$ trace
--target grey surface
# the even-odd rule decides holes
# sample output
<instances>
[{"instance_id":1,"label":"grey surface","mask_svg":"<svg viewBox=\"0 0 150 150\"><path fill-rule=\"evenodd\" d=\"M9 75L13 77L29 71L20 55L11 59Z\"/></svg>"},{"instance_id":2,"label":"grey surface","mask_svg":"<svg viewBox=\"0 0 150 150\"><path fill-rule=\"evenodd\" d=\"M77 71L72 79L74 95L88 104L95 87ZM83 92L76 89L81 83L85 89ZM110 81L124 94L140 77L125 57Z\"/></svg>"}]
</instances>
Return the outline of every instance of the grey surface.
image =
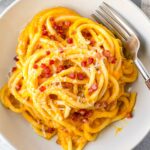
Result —
<instances>
[{"instance_id":1,"label":"grey surface","mask_svg":"<svg viewBox=\"0 0 150 150\"><path fill-rule=\"evenodd\" d=\"M135 148L133 149L136 150L150 150L150 132L139 145ZM0 0L0 13L12 2L15 0ZM139 7L141 7L141 0L131 0ZM3 150L5 149L0 149Z\"/></svg>"}]
</instances>

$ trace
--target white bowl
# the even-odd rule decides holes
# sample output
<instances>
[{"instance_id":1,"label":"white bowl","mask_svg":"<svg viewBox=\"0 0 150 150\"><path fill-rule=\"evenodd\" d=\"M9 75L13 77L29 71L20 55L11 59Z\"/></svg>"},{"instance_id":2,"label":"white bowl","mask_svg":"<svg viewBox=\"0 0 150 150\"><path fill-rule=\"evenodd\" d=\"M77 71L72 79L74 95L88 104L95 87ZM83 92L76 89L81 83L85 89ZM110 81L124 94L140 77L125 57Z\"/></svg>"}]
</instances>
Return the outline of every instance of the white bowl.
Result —
<instances>
[{"instance_id":1,"label":"white bowl","mask_svg":"<svg viewBox=\"0 0 150 150\"><path fill-rule=\"evenodd\" d=\"M7 81L7 74L10 68L13 64L13 56L15 56L15 50L17 43L17 38L21 29L25 26L28 21L38 12L43 9L50 7L59 6L63 6L75 9L77 11L82 15L86 17L89 17L91 13L95 10L102 1L103 0L93 0L91 1L83 0L21 0L14 3L1 15L0 20L0 87ZM140 75L138 81L132 86L132 90L137 91L138 95L134 113L133 119L129 120L124 120L114 124L109 127L102 132L97 140L88 144L85 149L88 150L113 150L111 149L120 150L127 150L131 149L141 141L143 137L147 134L150 128L150 92L145 85L143 80ZM4 138L11 143L12 146L19 150L46 150L50 149L55 150L61 149L55 142L56 137L50 141L44 139L35 134L28 122L25 121L21 116L14 113L6 109L0 105L0 135ZM150 23L148 19L141 11L128 0L105 0L110 4L124 16L131 24L135 28L138 33L142 43L142 47L140 51L140 55L146 67L150 70L149 60L150 56L150 39L149 37L150 33L149 26L150 28ZM123 130L117 135L115 135L115 127L113 126L123 127Z\"/></svg>"}]
</instances>

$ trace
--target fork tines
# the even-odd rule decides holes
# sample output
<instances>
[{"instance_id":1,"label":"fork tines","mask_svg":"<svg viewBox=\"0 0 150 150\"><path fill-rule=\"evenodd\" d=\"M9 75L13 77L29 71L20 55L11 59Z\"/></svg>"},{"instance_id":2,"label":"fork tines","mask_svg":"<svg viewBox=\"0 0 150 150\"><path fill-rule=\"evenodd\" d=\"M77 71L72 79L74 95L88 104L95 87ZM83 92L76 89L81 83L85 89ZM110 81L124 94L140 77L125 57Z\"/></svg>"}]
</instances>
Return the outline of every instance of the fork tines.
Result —
<instances>
[{"instance_id":1,"label":"fork tines","mask_svg":"<svg viewBox=\"0 0 150 150\"><path fill-rule=\"evenodd\" d=\"M110 6L104 2L103 2L101 6L100 4L98 11L97 9L95 14L92 14L92 17L98 22L103 24L113 32L114 32L114 34L123 41L125 41L129 39L133 32L131 28L127 25L119 14Z\"/></svg>"}]
</instances>

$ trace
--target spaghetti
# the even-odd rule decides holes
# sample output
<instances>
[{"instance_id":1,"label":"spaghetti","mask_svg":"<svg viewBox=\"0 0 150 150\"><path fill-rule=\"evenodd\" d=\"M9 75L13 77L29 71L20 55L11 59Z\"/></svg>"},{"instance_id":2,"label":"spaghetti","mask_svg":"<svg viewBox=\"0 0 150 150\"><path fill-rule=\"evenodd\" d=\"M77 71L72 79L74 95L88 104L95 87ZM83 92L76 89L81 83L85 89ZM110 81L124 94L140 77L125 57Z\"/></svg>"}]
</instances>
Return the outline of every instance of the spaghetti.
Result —
<instances>
[{"instance_id":1,"label":"spaghetti","mask_svg":"<svg viewBox=\"0 0 150 150\"><path fill-rule=\"evenodd\" d=\"M126 117L130 117L135 103L136 93L130 93L125 91L126 84L136 81L137 75L137 70L132 60L125 58L123 54L123 48L120 40L115 37L107 28L89 19L82 17L75 12L67 8L57 7L59 8L48 9L41 12L35 16L22 32L19 38L17 50L17 56L15 57L16 65L13 69L9 81L3 87L0 92L0 99L4 106L15 112L23 115L37 133L47 139L49 139L57 134L58 138L57 143L61 145L64 150L82 150L86 143L95 139L100 131L113 122L120 120Z\"/></svg>"}]
</instances>

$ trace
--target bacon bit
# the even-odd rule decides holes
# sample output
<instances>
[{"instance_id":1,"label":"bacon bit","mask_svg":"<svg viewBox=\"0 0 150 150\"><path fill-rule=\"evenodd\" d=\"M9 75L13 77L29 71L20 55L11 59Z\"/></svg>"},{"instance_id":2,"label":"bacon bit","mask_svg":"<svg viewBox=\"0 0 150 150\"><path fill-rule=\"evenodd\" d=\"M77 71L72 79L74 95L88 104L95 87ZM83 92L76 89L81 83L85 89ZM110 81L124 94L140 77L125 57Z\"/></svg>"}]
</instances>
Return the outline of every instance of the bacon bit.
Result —
<instances>
[{"instance_id":1,"label":"bacon bit","mask_svg":"<svg viewBox=\"0 0 150 150\"><path fill-rule=\"evenodd\" d=\"M96 105L94 105L96 109L103 108L107 108L108 104L108 103L104 101L105 102L98 102L94 104Z\"/></svg>"},{"instance_id":2,"label":"bacon bit","mask_svg":"<svg viewBox=\"0 0 150 150\"><path fill-rule=\"evenodd\" d=\"M15 72L17 69L17 67L13 67L11 72Z\"/></svg>"},{"instance_id":3,"label":"bacon bit","mask_svg":"<svg viewBox=\"0 0 150 150\"><path fill-rule=\"evenodd\" d=\"M94 58L90 57L88 59L88 63L89 65L94 63Z\"/></svg>"},{"instance_id":4,"label":"bacon bit","mask_svg":"<svg viewBox=\"0 0 150 150\"><path fill-rule=\"evenodd\" d=\"M57 95L53 94L51 94L50 93L49 98L55 100L57 99Z\"/></svg>"},{"instance_id":5,"label":"bacon bit","mask_svg":"<svg viewBox=\"0 0 150 150\"><path fill-rule=\"evenodd\" d=\"M36 64L34 64L33 68L36 69L38 69L38 65Z\"/></svg>"},{"instance_id":6,"label":"bacon bit","mask_svg":"<svg viewBox=\"0 0 150 150\"><path fill-rule=\"evenodd\" d=\"M64 31L61 29L57 31L59 34L63 34Z\"/></svg>"},{"instance_id":7,"label":"bacon bit","mask_svg":"<svg viewBox=\"0 0 150 150\"><path fill-rule=\"evenodd\" d=\"M59 48L59 52L62 53L64 52L64 49L63 48Z\"/></svg>"},{"instance_id":8,"label":"bacon bit","mask_svg":"<svg viewBox=\"0 0 150 150\"><path fill-rule=\"evenodd\" d=\"M46 26L44 24L42 27L42 30L46 30Z\"/></svg>"},{"instance_id":9,"label":"bacon bit","mask_svg":"<svg viewBox=\"0 0 150 150\"><path fill-rule=\"evenodd\" d=\"M58 25L59 26L61 27L64 26L64 22L62 21L63 22L59 22Z\"/></svg>"},{"instance_id":10,"label":"bacon bit","mask_svg":"<svg viewBox=\"0 0 150 150\"><path fill-rule=\"evenodd\" d=\"M50 60L49 63L49 65L52 65L56 62L54 60Z\"/></svg>"},{"instance_id":11,"label":"bacon bit","mask_svg":"<svg viewBox=\"0 0 150 150\"><path fill-rule=\"evenodd\" d=\"M72 44L73 43L73 39L72 38L68 38L67 41L68 44Z\"/></svg>"},{"instance_id":12,"label":"bacon bit","mask_svg":"<svg viewBox=\"0 0 150 150\"><path fill-rule=\"evenodd\" d=\"M71 67L70 65L64 65L64 69L67 69Z\"/></svg>"},{"instance_id":13,"label":"bacon bit","mask_svg":"<svg viewBox=\"0 0 150 150\"><path fill-rule=\"evenodd\" d=\"M82 73L77 73L77 77L79 80L83 80L85 77L86 76Z\"/></svg>"},{"instance_id":14,"label":"bacon bit","mask_svg":"<svg viewBox=\"0 0 150 150\"><path fill-rule=\"evenodd\" d=\"M64 84L63 82L63 87L66 88L72 88L73 84L71 83L65 82Z\"/></svg>"},{"instance_id":15,"label":"bacon bit","mask_svg":"<svg viewBox=\"0 0 150 150\"><path fill-rule=\"evenodd\" d=\"M89 90L89 93L92 93L98 89L98 85L95 83L89 88L88 92Z\"/></svg>"},{"instance_id":16,"label":"bacon bit","mask_svg":"<svg viewBox=\"0 0 150 150\"><path fill-rule=\"evenodd\" d=\"M93 111L91 110L87 111L87 113L85 115L85 117L89 118L90 117L93 115Z\"/></svg>"},{"instance_id":17,"label":"bacon bit","mask_svg":"<svg viewBox=\"0 0 150 150\"><path fill-rule=\"evenodd\" d=\"M61 37L64 39L66 39L66 35L65 34L61 34Z\"/></svg>"},{"instance_id":18,"label":"bacon bit","mask_svg":"<svg viewBox=\"0 0 150 150\"><path fill-rule=\"evenodd\" d=\"M56 73L60 73L63 69L64 71L64 66L61 65L57 67L57 69Z\"/></svg>"},{"instance_id":19,"label":"bacon bit","mask_svg":"<svg viewBox=\"0 0 150 150\"><path fill-rule=\"evenodd\" d=\"M111 56L109 55L111 55L109 50L103 50L103 55L108 58Z\"/></svg>"},{"instance_id":20,"label":"bacon bit","mask_svg":"<svg viewBox=\"0 0 150 150\"><path fill-rule=\"evenodd\" d=\"M115 64L117 59L113 56L112 57L110 51L106 50L104 50L103 53L103 55L107 58L109 63Z\"/></svg>"},{"instance_id":21,"label":"bacon bit","mask_svg":"<svg viewBox=\"0 0 150 150\"><path fill-rule=\"evenodd\" d=\"M22 86L20 85L22 84L17 84L15 87L16 90L19 91L20 91Z\"/></svg>"},{"instance_id":22,"label":"bacon bit","mask_svg":"<svg viewBox=\"0 0 150 150\"><path fill-rule=\"evenodd\" d=\"M90 37L91 35L91 33L89 32L84 32L83 35L87 37Z\"/></svg>"},{"instance_id":23,"label":"bacon bit","mask_svg":"<svg viewBox=\"0 0 150 150\"><path fill-rule=\"evenodd\" d=\"M58 24L54 24L54 26L53 26L56 31L61 30L62 30L62 26L56 25Z\"/></svg>"},{"instance_id":24,"label":"bacon bit","mask_svg":"<svg viewBox=\"0 0 150 150\"><path fill-rule=\"evenodd\" d=\"M116 63L117 59L114 57L112 56L108 58L108 62L114 64Z\"/></svg>"},{"instance_id":25,"label":"bacon bit","mask_svg":"<svg viewBox=\"0 0 150 150\"><path fill-rule=\"evenodd\" d=\"M82 121L83 123L87 123L89 121L88 118L83 118Z\"/></svg>"},{"instance_id":26,"label":"bacon bit","mask_svg":"<svg viewBox=\"0 0 150 150\"><path fill-rule=\"evenodd\" d=\"M44 86L42 86L38 89L42 92L44 92L46 89L46 87Z\"/></svg>"},{"instance_id":27,"label":"bacon bit","mask_svg":"<svg viewBox=\"0 0 150 150\"><path fill-rule=\"evenodd\" d=\"M47 36L48 34L48 32L45 25L43 25L42 28L42 34L43 36Z\"/></svg>"},{"instance_id":28,"label":"bacon bit","mask_svg":"<svg viewBox=\"0 0 150 150\"><path fill-rule=\"evenodd\" d=\"M47 74L49 74L51 71L49 67L45 67L47 68L44 68L44 72Z\"/></svg>"},{"instance_id":29,"label":"bacon bit","mask_svg":"<svg viewBox=\"0 0 150 150\"><path fill-rule=\"evenodd\" d=\"M42 75L43 77L48 78L52 76L52 75L51 71L49 67L45 67L47 68L44 68Z\"/></svg>"},{"instance_id":30,"label":"bacon bit","mask_svg":"<svg viewBox=\"0 0 150 150\"><path fill-rule=\"evenodd\" d=\"M45 69L46 68L47 68L46 64L42 63L41 66L41 68Z\"/></svg>"},{"instance_id":31,"label":"bacon bit","mask_svg":"<svg viewBox=\"0 0 150 150\"><path fill-rule=\"evenodd\" d=\"M127 112L126 118L130 119L133 118L133 115L130 111L128 114Z\"/></svg>"},{"instance_id":32,"label":"bacon bit","mask_svg":"<svg viewBox=\"0 0 150 150\"><path fill-rule=\"evenodd\" d=\"M18 56L15 56L14 59L16 62L20 60L19 59Z\"/></svg>"},{"instance_id":33,"label":"bacon bit","mask_svg":"<svg viewBox=\"0 0 150 150\"><path fill-rule=\"evenodd\" d=\"M73 121L77 121L79 119L80 115L78 112L74 112L71 117L71 118Z\"/></svg>"},{"instance_id":34,"label":"bacon bit","mask_svg":"<svg viewBox=\"0 0 150 150\"><path fill-rule=\"evenodd\" d=\"M53 128L48 128L46 131L46 132L51 133L52 133L56 130Z\"/></svg>"},{"instance_id":35,"label":"bacon bit","mask_svg":"<svg viewBox=\"0 0 150 150\"><path fill-rule=\"evenodd\" d=\"M54 17L51 17L50 20L50 22L54 22L55 21Z\"/></svg>"},{"instance_id":36,"label":"bacon bit","mask_svg":"<svg viewBox=\"0 0 150 150\"><path fill-rule=\"evenodd\" d=\"M98 89L98 85L96 84L97 83L93 84L91 88L95 91Z\"/></svg>"},{"instance_id":37,"label":"bacon bit","mask_svg":"<svg viewBox=\"0 0 150 150\"><path fill-rule=\"evenodd\" d=\"M67 76L69 76L69 78L74 79L76 78L76 74L75 73L71 73Z\"/></svg>"},{"instance_id":38,"label":"bacon bit","mask_svg":"<svg viewBox=\"0 0 150 150\"><path fill-rule=\"evenodd\" d=\"M50 55L51 52L50 51L46 51L46 55Z\"/></svg>"},{"instance_id":39,"label":"bacon bit","mask_svg":"<svg viewBox=\"0 0 150 150\"><path fill-rule=\"evenodd\" d=\"M64 24L66 27L70 27L71 23L70 21L65 21Z\"/></svg>"},{"instance_id":40,"label":"bacon bit","mask_svg":"<svg viewBox=\"0 0 150 150\"><path fill-rule=\"evenodd\" d=\"M83 109L82 109L78 111L80 115L81 114L83 117L87 112L87 110Z\"/></svg>"},{"instance_id":41,"label":"bacon bit","mask_svg":"<svg viewBox=\"0 0 150 150\"><path fill-rule=\"evenodd\" d=\"M95 40L92 39L90 42L90 45L93 46L94 46L95 42L96 44Z\"/></svg>"},{"instance_id":42,"label":"bacon bit","mask_svg":"<svg viewBox=\"0 0 150 150\"><path fill-rule=\"evenodd\" d=\"M56 39L55 35L49 35L49 38L52 40L56 40Z\"/></svg>"},{"instance_id":43,"label":"bacon bit","mask_svg":"<svg viewBox=\"0 0 150 150\"><path fill-rule=\"evenodd\" d=\"M47 36L48 35L48 31L47 30L43 30L42 33L43 36Z\"/></svg>"},{"instance_id":44,"label":"bacon bit","mask_svg":"<svg viewBox=\"0 0 150 150\"><path fill-rule=\"evenodd\" d=\"M85 60L81 62L81 66L83 67L87 67L87 61Z\"/></svg>"}]
</instances>

